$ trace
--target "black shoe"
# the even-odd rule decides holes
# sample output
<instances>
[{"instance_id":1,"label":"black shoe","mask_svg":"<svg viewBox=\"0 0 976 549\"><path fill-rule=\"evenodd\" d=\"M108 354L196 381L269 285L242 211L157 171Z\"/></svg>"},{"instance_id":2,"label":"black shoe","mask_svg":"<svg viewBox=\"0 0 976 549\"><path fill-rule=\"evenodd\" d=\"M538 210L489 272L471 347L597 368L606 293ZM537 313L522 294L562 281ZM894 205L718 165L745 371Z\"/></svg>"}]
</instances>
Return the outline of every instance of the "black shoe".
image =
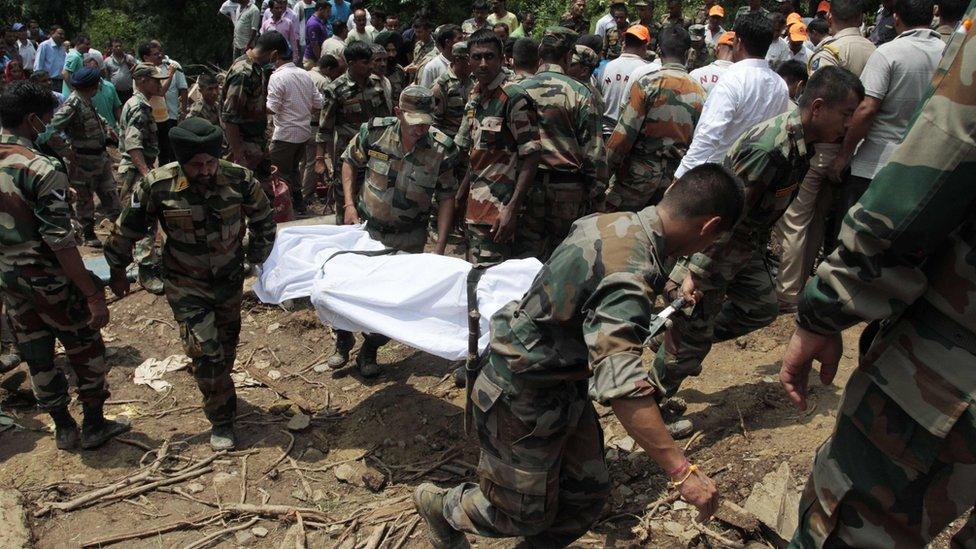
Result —
<instances>
[{"instance_id":1,"label":"black shoe","mask_svg":"<svg viewBox=\"0 0 976 549\"><path fill-rule=\"evenodd\" d=\"M233 425L223 425L219 426L212 426L210 441L211 446L214 451L233 450L236 446L236 437L233 429Z\"/></svg>"},{"instance_id":2,"label":"black shoe","mask_svg":"<svg viewBox=\"0 0 976 549\"><path fill-rule=\"evenodd\" d=\"M351 332L339 331L335 331L335 352L327 359L327 364L330 369L338 369L345 365L348 361L350 352L355 343L355 338Z\"/></svg>"},{"instance_id":3,"label":"black shoe","mask_svg":"<svg viewBox=\"0 0 976 549\"><path fill-rule=\"evenodd\" d=\"M79 439L79 432L78 425L70 414L66 406L49 411L55 425L55 439L57 448L61 450L69 450L73 449L78 445Z\"/></svg>"},{"instance_id":4,"label":"black shoe","mask_svg":"<svg viewBox=\"0 0 976 549\"><path fill-rule=\"evenodd\" d=\"M453 374L453 378L455 387L460 388L465 388L467 381L467 372L464 363L454 370Z\"/></svg>"},{"instance_id":5,"label":"black shoe","mask_svg":"<svg viewBox=\"0 0 976 549\"><path fill-rule=\"evenodd\" d=\"M377 362L377 348L367 342L362 345L356 361L357 367L361 376L365 378L371 378L380 375L380 368Z\"/></svg>"},{"instance_id":6,"label":"black shoe","mask_svg":"<svg viewBox=\"0 0 976 549\"><path fill-rule=\"evenodd\" d=\"M18 353L14 352L11 352L0 355L0 374L6 373L16 368L21 364L22 360Z\"/></svg>"},{"instance_id":7,"label":"black shoe","mask_svg":"<svg viewBox=\"0 0 976 549\"><path fill-rule=\"evenodd\" d=\"M148 292L157 295L161 295L165 292L163 282L159 274L159 269L158 265L152 264L150 265L139 265L138 272L138 283Z\"/></svg>"},{"instance_id":8,"label":"black shoe","mask_svg":"<svg viewBox=\"0 0 976 549\"><path fill-rule=\"evenodd\" d=\"M88 405L83 405L84 415L81 432L81 448L86 449L95 449L115 437L131 430L131 424L128 419L110 420L104 418L102 405Z\"/></svg>"}]
</instances>

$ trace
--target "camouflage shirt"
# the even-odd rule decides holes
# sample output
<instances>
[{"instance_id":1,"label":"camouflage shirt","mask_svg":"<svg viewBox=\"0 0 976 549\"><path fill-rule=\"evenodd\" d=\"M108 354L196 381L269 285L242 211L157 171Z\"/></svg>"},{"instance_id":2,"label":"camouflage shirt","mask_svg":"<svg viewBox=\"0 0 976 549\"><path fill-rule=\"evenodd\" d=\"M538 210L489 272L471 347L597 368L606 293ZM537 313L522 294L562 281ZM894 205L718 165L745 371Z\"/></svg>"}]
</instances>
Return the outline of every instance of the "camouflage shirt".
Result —
<instances>
[{"instance_id":1,"label":"camouflage shirt","mask_svg":"<svg viewBox=\"0 0 976 549\"><path fill-rule=\"evenodd\" d=\"M399 98L402 91L409 84L409 78L403 67L398 64L395 64L390 72L387 73L386 77L390 83L391 87L391 100L394 105L398 104Z\"/></svg>"},{"instance_id":2,"label":"camouflage shirt","mask_svg":"<svg viewBox=\"0 0 976 549\"><path fill-rule=\"evenodd\" d=\"M55 132L63 132L67 138L68 143L72 149L104 150L108 137L107 129L108 124L96 111L91 101L83 97L76 91L72 91L65 103L56 111L49 125ZM52 145L58 141L52 137Z\"/></svg>"},{"instance_id":3,"label":"camouflage shirt","mask_svg":"<svg viewBox=\"0 0 976 549\"><path fill-rule=\"evenodd\" d=\"M755 12L752 12L748 5L744 5L739 7L734 16L731 22L731 25L725 28L734 29L735 22L739 17L743 15L747 15L751 13L759 13L764 17L768 17L770 15L770 11L764 7L760 7L760 9Z\"/></svg>"},{"instance_id":4,"label":"camouflage shirt","mask_svg":"<svg viewBox=\"0 0 976 549\"><path fill-rule=\"evenodd\" d=\"M219 98L221 122L238 125L242 138L247 141L264 142L268 120L266 104L269 71L252 61L248 55L243 55L232 64L226 75Z\"/></svg>"},{"instance_id":5,"label":"camouflage shirt","mask_svg":"<svg viewBox=\"0 0 976 549\"><path fill-rule=\"evenodd\" d=\"M642 364L641 357L649 325L654 318L654 300L666 279L662 227L655 206L636 213L628 212L587 216L575 222L569 235L554 251L522 299L505 306L492 317L489 362L507 391L523 387L542 388L564 382L585 380L591 376L590 397L604 404L613 399L663 394L658 382Z\"/></svg>"},{"instance_id":6,"label":"camouflage shirt","mask_svg":"<svg viewBox=\"0 0 976 549\"><path fill-rule=\"evenodd\" d=\"M261 264L270 253L274 241L275 226L269 201L260 184L249 170L226 161L221 162L212 184L206 185L190 182L177 162L167 164L151 171L141 180L105 243L104 256L112 268L124 269L131 263L133 244L148 234L157 220L165 234L162 257L165 278L179 278L214 283L242 279L245 256L253 264ZM249 237L249 244L245 255L243 242L246 231Z\"/></svg>"},{"instance_id":7,"label":"camouflage shirt","mask_svg":"<svg viewBox=\"0 0 976 549\"><path fill-rule=\"evenodd\" d=\"M607 30L604 37L603 48L604 57L608 60L613 60L620 56L622 48L622 31L615 27L612 27Z\"/></svg>"},{"instance_id":8,"label":"camouflage shirt","mask_svg":"<svg viewBox=\"0 0 976 549\"><path fill-rule=\"evenodd\" d=\"M488 24L487 20L483 21L480 25L474 18L469 18L462 23L461 27L462 33L469 36L478 30L484 28L492 28L492 26Z\"/></svg>"},{"instance_id":9,"label":"camouflage shirt","mask_svg":"<svg viewBox=\"0 0 976 549\"><path fill-rule=\"evenodd\" d=\"M156 123L152 115L152 107L148 99L137 90L122 108L119 120L119 149L121 156L119 167L119 173L124 173L135 168L129 151L138 149L142 151L147 166L151 169L159 154L159 147Z\"/></svg>"},{"instance_id":10,"label":"camouflage shirt","mask_svg":"<svg viewBox=\"0 0 976 549\"><path fill-rule=\"evenodd\" d=\"M676 169L690 144L705 102L705 93L701 86L690 77L682 65L668 62L659 70L643 76L631 85L629 98L622 106L617 124L607 143L607 158L610 172L617 175L608 193L607 201L618 207L625 203L639 202L645 204L657 190L670 184Z\"/></svg>"},{"instance_id":11,"label":"camouflage shirt","mask_svg":"<svg viewBox=\"0 0 976 549\"><path fill-rule=\"evenodd\" d=\"M706 44L700 49L692 47L688 50L685 66L689 72L698 68L706 66L714 61L714 52L711 46Z\"/></svg>"},{"instance_id":12,"label":"camouflage shirt","mask_svg":"<svg viewBox=\"0 0 976 549\"><path fill-rule=\"evenodd\" d=\"M732 146L725 159L725 165L743 182L745 194L744 212L730 234L722 238L702 253L696 254L687 261L680 262L672 279L676 281L683 280L683 266L702 277L713 271L722 271L742 265L758 250L763 249L768 241L772 227L793 200L808 169L813 150L805 141L799 110L795 105L791 110L754 126L745 132Z\"/></svg>"},{"instance_id":13,"label":"camouflage shirt","mask_svg":"<svg viewBox=\"0 0 976 549\"><path fill-rule=\"evenodd\" d=\"M470 149L469 162L469 190L465 220L470 224L490 225L497 219L501 208L509 202L515 190L519 159L539 151L539 133L536 112L527 93L520 85L505 82L509 75L502 71L486 89L482 89L480 84L476 82L456 139L457 146L464 150Z\"/></svg>"},{"instance_id":14,"label":"camouflage shirt","mask_svg":"<svg viewBox=\"0 0 976 549\"><path fill-rule=\"evenodd\" d=\"M528 94L537 109L541 152L539 169L545 171L579 173L591 186L602 192L607 182L606 153L600 130L602 111L598 110L588 88L565 74L558 64L542 64L535 75L522 81L521 86Z\"/></svg>"},{"instance_id":15,"label":"camouflage shirt","mask_svg":"<svg viewBox=\"0 0 976 549\"><path fill-rule=\"evenodd\" d=\"M363 124L376 117L391 116L382 81L378 76L370 74L364 87L360 87L347 72L330 83L323 94L323 106L320 114L319 127L315 141L325 143L334 143L335 149L336 161Z\"/></svg>"},{"instance_id":16,"label":"camouflage shirt","mask_svg":"<svg viewBox=\"0 0 976 549\"><path fill-rule=\"evenodd\" d=\"M400 141L400 122L396 117L374 118L362 126L360 132L351 140L341 159L359 169L366 169L366 175L357 208L364 220L384 230L395 231L406 231L426 226L431 210L432 200L435 196L440 200L452 200L457 191L458 185L454 169L458 154L457 148L451 138L435 128L430 128L426 136L419 140L412 151L402 151Z\"/></svg>"},{"instance_id":17,"label":"camouflage shirt","mask_svg":"<svg viewBox=\"0 0 976 549\"><path fill-rule=\"evenodd\" d=\"M437 78L431 88L432 93L435 99L435 126L442 131L452 137L456 136L461 124L469 94L473 83L470 77L466 82L462 82L454 73L452 69L449 68Z\"/></svg>"},{"instance_id":18,"label":"camouflage shirt","mask_svg":"<svg viewBox=\"0 0 976 549\"><path fill-rule=\"evenodd\" d=\"M38 152L30 141L11 135L0 135L0 270L5 271L21 266L61 268L53 252L76 246L76 240L71 221L71 211L67 201L69 184L65 174L57 170L53 161Z\"/></svg>"},{"instance_id":19,"label":"camouflage shirt","mask_svg":"<svg viewBox=\"0 0 976 549\"><path fill-rule=\"evenodd\" d=\"M189 107L188 116L193 117L199 117L204 119L214 125L220 127L221 125L218 110L213 106L201 100L200 101L196 101Z\"/></svg>"},{"instance_id":20,"label":"camouflage shirt","mask_svg":"<svg viewBox=\"0 0 976 549\"><path fill-rule=\"evenodd\" d=\"M855 206L845 215L838 248L823 262L800 298L798 325L819 334L837 333L863 320L889 319L858 366L909 415L930 433L942 439L973 403L976 392L976 346L976 243L976 151L976 117L971 115L976 83L971 76L976 59L976 28L954 35L932 80L932 84L903 140ZM976 4L971 4L965 18L976 17Z\"/></svg>"}]
</instances>

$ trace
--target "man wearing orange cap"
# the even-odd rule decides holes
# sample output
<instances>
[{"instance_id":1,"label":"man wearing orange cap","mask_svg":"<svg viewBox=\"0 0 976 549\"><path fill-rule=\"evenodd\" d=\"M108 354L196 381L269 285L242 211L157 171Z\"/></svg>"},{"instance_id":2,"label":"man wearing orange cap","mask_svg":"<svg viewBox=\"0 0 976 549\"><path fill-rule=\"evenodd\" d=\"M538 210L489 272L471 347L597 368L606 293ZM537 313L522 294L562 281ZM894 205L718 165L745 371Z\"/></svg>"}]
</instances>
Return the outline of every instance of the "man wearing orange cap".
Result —
<instances>
[{"instance_id":1,"label":"man wearing orange cap","mask_svg":"<svg viewBox=\"0 0 976 549\"><path fill-rule=\"evenodd\" d=\"M732 51L735 32L726 32L717 39L714 49L715 60L708 65L694 70L690 72L690 77L701 85L707 94L718 82L722 74L733 64L732 57Z\"/></svg>"},{"instance_id":2,"label":"man wearing orange cap","mask_svg":"<svg viewBox=\"0 0 976 549\"><path fill-rule=\"evenodd\" d=\"M809 52L804 45L808 38L807 26L799 21L791 25L788 30L789 56L787 60L793 60L801 62L805 67L809 59Z\"/></svg>"},{"instance_id":3,"label":"man wearing orange cap","mask_svg":"<svg viewBox=\"0 0 976 549\"><path fill-rule=\"evenodd\" d=\"M711 6L708 12L707 22L705 36L705 41L708 46L715 47L717 41L726 31L721 24L724 17L724 9L720 6Z\"/></svg>"},{"instance_id":4,"label":"man wearing orange cap","mask_svg":"<svg viewBox=\"0 0 976 549\"><path fill-rule=\"evenodd\" d=\"M603 71L599 87L603 97L605 108L603 117L602 132L605 138L612 132L616 125L622 99L629 90L632 73L646 64L645 57L650 36L647 27L640 25L632 25L623 33L623 49L620 56L606 65Z\"/></svg>"},{"instance_id":5,"label":"man wearing orange cap","mask_svg":"<svg viewBox=\"0 0 976 549\"><path fill-rule=\"evenodd\" d=\"M816 14L818 17L825 18L830 12L830 3L826 0L821 0L818 4Z\"/></svg>"},{"instance_id":6,"label":"man wearing orange cap","mask_svg":"<svg viewBox=\"0 0 976 549\"><path fill-rule=\"evenodd\" d=\"M694 24L707 24L710 15L713 8L717 6L714 0L705 0L704 5L697 11L693 21Z\"/></svg>"}]
</instances>

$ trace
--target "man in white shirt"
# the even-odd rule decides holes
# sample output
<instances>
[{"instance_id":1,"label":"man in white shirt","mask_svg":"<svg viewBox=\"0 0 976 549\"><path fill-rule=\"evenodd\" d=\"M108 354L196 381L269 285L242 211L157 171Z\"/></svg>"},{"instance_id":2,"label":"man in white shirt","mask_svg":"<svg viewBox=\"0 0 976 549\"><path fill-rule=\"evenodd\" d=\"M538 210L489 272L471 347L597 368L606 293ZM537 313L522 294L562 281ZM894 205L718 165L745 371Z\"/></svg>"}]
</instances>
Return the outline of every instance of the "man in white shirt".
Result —
<instances>
[{"instance_id":1,"label":"man in white shirt","mask_svg":"<svg viewBox=\"0 0 976 549\"><path fill-rule=\"evenodd\" d=\"M236 59L252 46L260 28L262 20L261 13L257 6L250 0L237 0L240 7L234 26L233 43L233 57Z\"/></svg>"},{"instance_id":2,"label":"man in white shirt","mask_svg":"<svg viewBox=\"0 0 976 549\"><path fill-rule=\"evenodd\" d=\"M432 60L424 65L421 70L417 82L419 85L430 88L439 76L447 72L453 59L452 50L454 44L462 39L462 33L460 27L450 24L441 27L435 38L436 45L440 53Z\"/></svg>"},{"instance_id":3,"label":"man in white shirt","mask_svg":"<svg viewBox=\"0 0 976 549\"><path fill-rule=\"evenodd\" d=\"M605 110L602 119L602 133L605 138L609 137L616 126L622 99L627 96L630 88L632 74L639 68L646 64L645 57L650 36L648 28L640 24L629 27L623 34L624 46L620 56L607 64L602 73L600 84L600 90L603 96Z\"/></svg>"},{"instance_id":4,"label":"man in white shirt","mask_svg":"<svg viewBox=\"0 0 976 549\"><path fill-rule=\"evenodd\" d=\"M320 58L326 54L331 55L341 60L344 59L343 54L346 45L345 41L348 36L348 28L345 22L340 21L333 24L333 35L331 36L322 43Z\"/></svg>"},{"instance_id":5,"label":"man in white shirt","mask_svg":"<svg viewBox=\"0 0 976 549\"><path fill-rule=\"evenodd\" d=\"M707 95L717 84L722 74L733 64L732 59L732 49L735 35L734 32L726 32L716 39L715 50L715 60L710 64L691 71L690 77L701 85Z\"/></svg>"},{"instance_id":6,"label":"man in white shirt","mask_svg":"<svg viewBox=\"0 0 976 549\"><path fill-rule=\"evenodd\" d=\"M810 50L806 48L805 44L808 38L807 26L801 22L796 22L791 25L788 30L789 46L788 56L787 60L794 60L800 62L806 67L808 64L810 54Z\"/></svg>"},{"instance_id":7,"label":"man in white shirt","mask_svg":"<svg viewBox=\"0 0 976 549\"><path fill-rule=\"evenodd\" d=\"M779 64L785 61L789 58L789 44L782 36L784 30L786 26L785 19L782 13L773 12L768 17L773 27L774 38L769 47L765 58L768 62L771 68L775 70Z\"/></svg>"},{"instance_id":8,"label":"man in white shirt","mask_svg":"<svg viewBox=\"0 0 976 549\"><path fill-rule=\"evenodd\" d=\"M15 45L22 62L22 66L29 71L33 68L37 50L37 44L30 40L28 33L28 29L23 23L15 23L11 29L17 38Z\"/></svg>"},{"instance_id":9,"label":"man in white shirt","mask_svg":"<svg viewBox=\"0 0 976 549\"><path fill-rule=\"evenodd\" d=\"M288 54L290 49L285 37L276 31L271 31L258 38L257 45L261 51L269 53L275 68L269 79L266 106L273 116L273 131L269 154L270 161L279 176L287 180L291 193L293 207L296 214L303 215L306 210L299 167L305 156L307 144L312 138L311 115L322 108L322 97L307 71L295 65Z\"/></svg>"},{"instance_id":10,"label":"man in white shirt","mask_svg":"<svg viewBox=\"0 0 976 549\"><path fill-rule=\"evenodd\" d=\"M240 10L240 6L236 0L225 0L218 9L218 13L228 18L232 24L236 24L238 16Z\"/></svg>"},{"instance_id":11,"label":"man in white shirt","mask_svg":"<svg viewBox=\"0 0 976 549\"><path fill-rule=\"evenodd\" d=\"M616 22L611 9L597 21L595 28L593 32L598 36L602 37L606 36L606 32L616 26ZM612 6L615 2L611 2Z\"/></svg>"},{"instance_id":12,"label":"man in white shirt","mask_svg":"<svg viewBox=\"0 0 976 549\"><path fill-rule=\"evenodd\" d=\"M733 64L724 73L708 95L691 145L675 174L675 178L679 178L691 168L707 162L722 163L729 148L746 130L759 123L782 113L789 109L790 101L786 84L778 74L771 70L765 58L773 38L773 28L769 20L761 14L743 14L736 18L732 52Z\"/></svg>"},{"instance_id":13,"label":"man in white shirt","mask_svg":"<svg viewBox=\"0 0 976 549\"><path fill-rule=\"evenodd\" d=\"M347 44L355 41L360 41L368 44L372 44L377 32L372 26L368 25L369 19L366 11L360 8L355 10L352 15L354 24L350 27L346 41Z\"/></svg>"}]
</instances>

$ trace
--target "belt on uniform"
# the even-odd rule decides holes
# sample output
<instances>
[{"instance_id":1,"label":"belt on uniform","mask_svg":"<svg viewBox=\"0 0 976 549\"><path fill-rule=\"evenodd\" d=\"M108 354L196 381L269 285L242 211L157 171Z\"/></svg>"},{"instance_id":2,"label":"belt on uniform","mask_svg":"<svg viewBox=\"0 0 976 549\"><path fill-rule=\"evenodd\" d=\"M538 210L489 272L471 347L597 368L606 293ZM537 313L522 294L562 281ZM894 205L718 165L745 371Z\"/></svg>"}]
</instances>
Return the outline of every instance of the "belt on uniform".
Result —
<instances>
[{"instance_id":1,"label":"belt on uniform","mask_svg":"<svg viewBox=\"0 0 976 549\"><path fill-rule=\"evenodd\" d=\"M581 173L575 172L553 171L539 171L537 174L537 178L545 184L551 183L555 184L568 183L581 183L584 181L584 177Z\"/></svg>"},{"instance_id":2,"label":"belt on uniform","mask_svg":"<svg viewBox=\"0 0 976 549\"><path fill-rule=\"evenodd\" d=\"M73 149L76 154L89 155L96 156L101 155L106 152L106 147L96 148L84 148L78 147Z\"/></svg>"},{"instance_id":3,"label":"belt on uniform","mask_svg":"<svg viewBox=\"0 0 976 549\"><path fill-rule=\"evenodd\" d=\"M372 219L367 219L367 230L374 230L382 234L405 233L411 232L423 228L424 224L419 224L408 226L395 227L391 225L387 225Z\"/></svg>"},{"instance_id":4,"label":"belt on uniform","mask_svg":"<svg viewBox=\"0 0 976 549\"><path fill-rule=\"evenodd\" d=\"M905 317L919 322L957 346L965 350L971 354L976 355L976 335L972 331L937 309L933 305L923 298L915 302L906 312Z\"/></svg>"}]
</instances>

